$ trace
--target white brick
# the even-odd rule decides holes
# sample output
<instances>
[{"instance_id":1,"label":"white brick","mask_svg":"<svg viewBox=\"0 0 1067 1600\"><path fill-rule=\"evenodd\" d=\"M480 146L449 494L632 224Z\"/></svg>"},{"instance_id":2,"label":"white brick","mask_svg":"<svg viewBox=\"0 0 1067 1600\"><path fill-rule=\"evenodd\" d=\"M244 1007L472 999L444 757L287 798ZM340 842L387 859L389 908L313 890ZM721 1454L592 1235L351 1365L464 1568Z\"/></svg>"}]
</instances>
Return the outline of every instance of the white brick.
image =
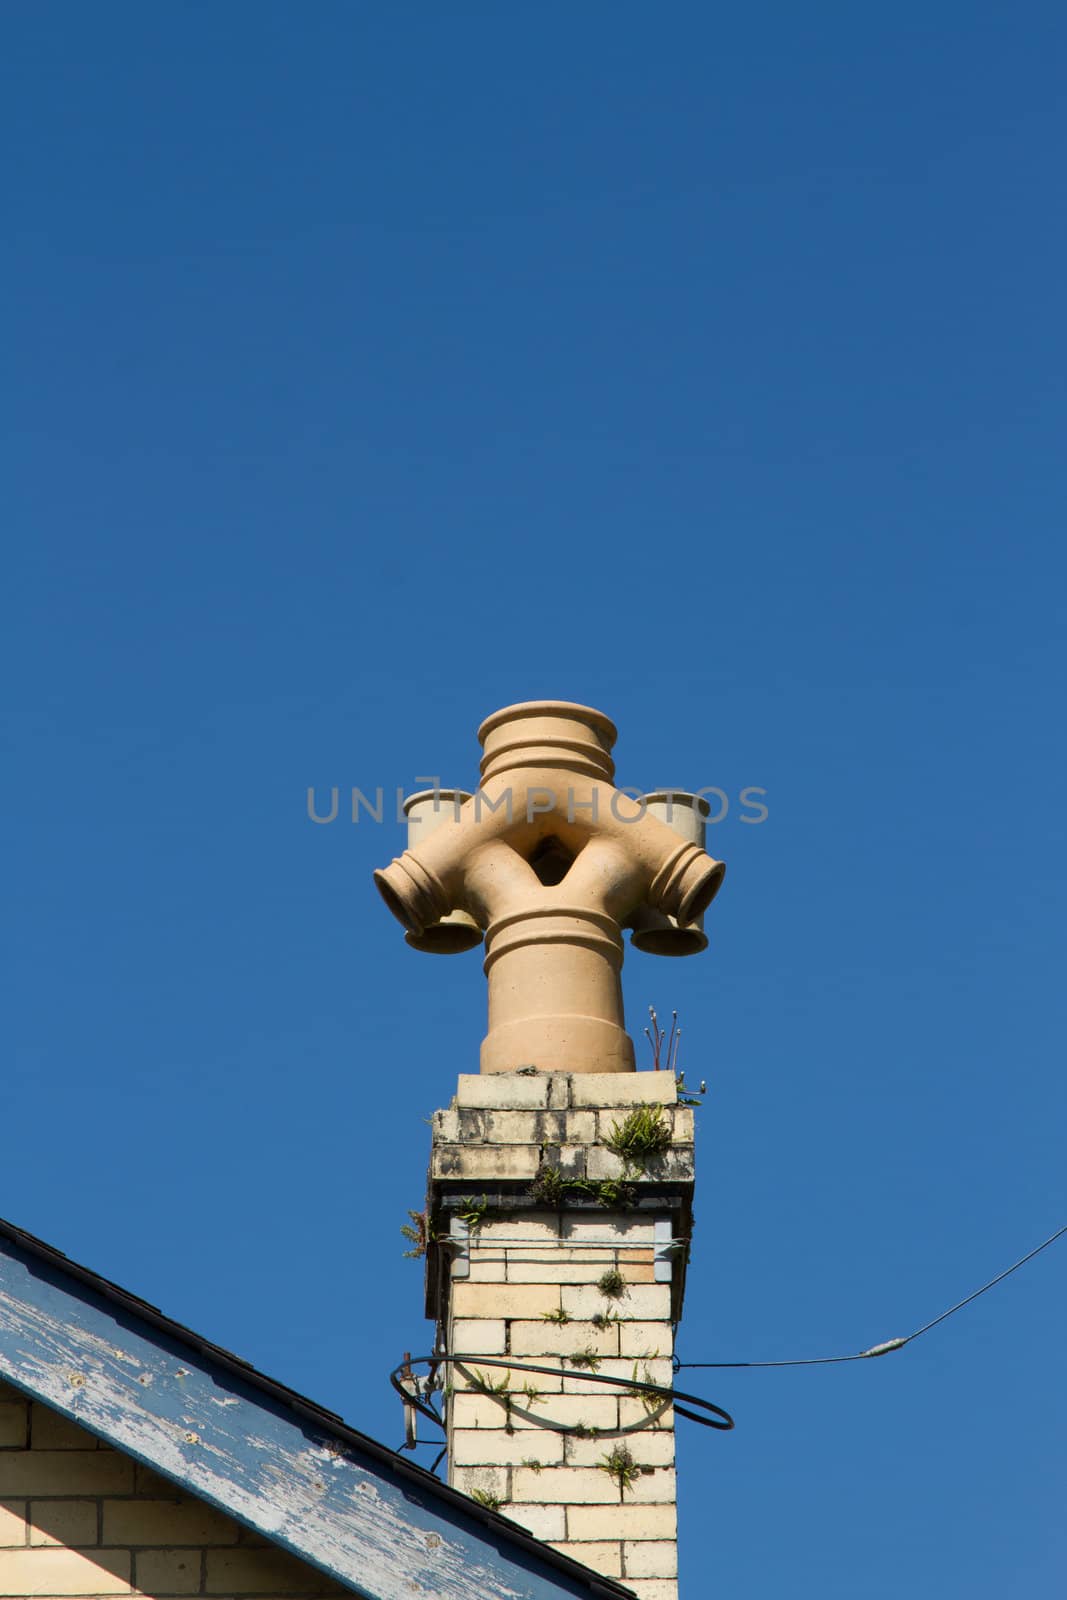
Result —
<instances>
[{"instance_id":1,"label":"white brick","mask_svg":"<svg viewBox=\"0 0 1067 1600\"><path fill-rule=\"evenodd\" d=\"M617 1245L654 1244L654 1219L643 1216L639 1219L624 1213L605 1210L591 1215L565 1216L562 1235L564 1242L605 1245L605 1265L611 1265L607 1250Z\"/></svg>"},{"instance_id":2,"label":"white brick","mask_svg":"<svg viewBox=\"0 0 1067 1600\"><path fill-rule=\"evenodd\" d=\"M693 1144L695 1135L694 1109L687 1107L677 1107L666 1115L671 1118L673 1126L673 1136L674 1142L682 1144Z\"/></svg>"},{"instance_id":3,"label":"white brick","mask_svg":"<svg viewBox=\"0 0 1067 1600\"><path fill-rule=\"evenodd\" d=\"M611 1393L621 1396L625 1394L625 1389L603 1384L594 1380L592 1376L587 1377L568 1366L568 1371L563 1380L564 1393L575 1394L598 1394ZM624 1379L628 1384L631 1380L633 1362L625 1360L609 1358L601 1360L596 1376L610 1376Z\"/></svg>"},{"instance_id":4,"label":"white brick","mask_svg":"<svg viewBox=\"0 0 1067 1600\"><path fill-rule=\"evenodd\" d=\"M585 1143L564 1143L554 1148L558 1152L553 1160L562 1176L568 1180L584 1180L586 1176L586 1161L589 1145Z\"/></svg>"},{"instance_id":5,"label":"white brick","mask_svg":"<svg viewBox=\"0 0 1067 1600\"><path fill-rule=\"evenodd\" d=\"M511 1283L595 1283L607 1269L601 1256L593 1257L590 1252L562 1252L559 1261L549 1261L535 1252L508 1252L507 1281ZM523 1259L515 1260L516 1254L520 1254ZM537 1255L535 1260L526 1258Z\"/></svg>"},{"instance_id":6,"label":"white brick","mask_svg":"<svg viewBox=\"0 0 1067 1600\"><path fill-rule=\"evenodd\" d=\"M191 1497L180 1502L174 1500L130 1499L105 1500L103 1508L102 1544L115 1547L172 1547L202 1545L216 1546L237 1543L240 1531L238 1526L221 1512Z\"/></svg>"},{"instance_id":7,"label":"white brick","mask_svg":"<svg viewBox=\"0 0 1067 1600\"><path fill-rule=\"evenodd\" d=\"M537 1399L532 1399L520 1390L516 1390L509 1415L512 1427L516 1429L535 1430L545 1430L549 1403L560 1399L560 1394L537 1391ZM527 1375L527 1380L531 1385L537 1382L537 1375Z\"/></svg>"},{"instance_id":8,"label":"white brick","mask_svg":"<svg viewBox=\"0 0 1067 1600\"><path fill-rule=\"evenodd\" d=\"M620 1323L620 1355L630 1355L636 1358L649 1358L653 1357L668 1358L673 1354L673 1332L671 1324L665 1321L648 1322L644 1321L624 1322Z\"/></svg>"},{"instance_id":9,"label":"white brick","mask_svg":"<svg viewBox=\"0 0 1067 1600\"><path fill-rule=\"evenodd\" d=\"M556 1550L606 1576L620 1577L622 1573L621 1546L618 1542L588 1542L580 1543L563 1541L553 1544Z\"/></svg>"},{"instance_id":10,"label":"white brick","mask_svg":"<svg viewBox=\"0 0 1067 1600\"><path fill-rule=\"evenodd\" d=\"M547 1424L570 1428L582 1425L608 1432L614 1431L618 1425L618 1401L607 1386L602 1386L601 1395L578 1395L546 1394L531 1410L531 1414ZM515 1403L524 1408L529 1403L517 1395ZM538 1382L537 1375L531 1375L531 1382Z\"/></svg>"},{"instance_id":11,"label":"white brick","mask_svg":"<svg viewBox=\"0 0 1067 1600\"><path fill-rule=\"evenodd\" d=\"M454 1486L469 1495L476 1489L504 1501L508 1491L508 1472L506 1468L494 1467L473 1467L460 1469L450 1475L450 1480Z\"/></svg>"},{"instance_id":12,"label":"white brick","mask_svg":"<svg viewBox=\"0 0 1067 1600\"><path fill-rule=\"evenodd\" d=\"M557 1323L540 1320L516 1321L510 1323L510 1353L522 1360L546 1361L554 1357L553 1364L564 1354L581 1347L580 1343L576 1343L572 1324L561 1325Z\"/></svg>"},{"instance_id":13,"label":"white brick","mask_svg":"<svg viewBox=\"0 0 1067 1600\"><path fill-rule=\"evenodd\" d=\"M599 1467L603 1459L619 1441L618 1429L613 1428L604 1433L598 1433L591 1437L581 1437L571 1434L565 1436L564 1461L568 1467ZM624 1436L622 1442L629 1446L629 1438ZM586 1397L574 1396L575 1400L581 1401Z\"/></svg>"},{"instance_id":14,"label":"white brick","mask_svg":"<svg viewBox=\"0 0 1067 1600\"><path fill-rule=\"evenodd\" d=\"M624 1368L627 1376L633 1384L650 1383L669 1390L673 1388L674 1374L670 1359L643 1356L634 1359L622 1358L619 1364ZM640 1403L641 1396L635 1394L634 1399Z\"/></svg>"},{"instance_id":15,"label":"white brick","mask_svg":"<svg viewBox=\"0 0 1067 1600\"><path fill-rule=\"evenodd\" d=\"M625 1442L639 1465L644 1466L648 1465L656 1467L675 1467L675 1434L673 1428L663 1429L654 1429L650 1427L625 1436Z\"/></svg>"},{"instance_id":16,"label":"white brick","mask_svg":"<svg viewBox=\"0 0 1067 1600\"><path fill-rule=\"evenodd\" d=\"M625 1176L631 1181L653 1180L684 1181L692 1180L694 1173L693 1148L689 1145L678 1145L661 1155L650 1158L644 1171L629 1171L620 1158L604 1146L590 1146L587 1155L587 1174L591 1180L616 1179Z\"/></svg>"},{"instance_id":17,"label":"white brick","mask_svg":"<svg viewBox=\"0 0 1067 1600\"><path fill-rule=\"evenodd\" d=\"M571 1087L571 1103L576 1107L629 1107L640 1104L655 1104L674 1105L677 1101L677 1089L672 1072L649 1072L573 1075Z\"/></svg>"},{"instance_id":18,"label":"white brick","mask_svg":"<svg viewBox=\"0 0 1067 1600\"><path fill-rule=\"evenodd\" d=\"M677 1543L672 1540L626 1541L622 1545L624 1565L627 1578L662 1577L673 1577L677 1575L678 1560Z\"/></svg>"},{"instance_id":19,"label":"white brick","mask_svg":"<svg viewBox=\"0 0 1067 1600\"><path fill-rule=\"evenodd\" d=\"M558 1288L548 1285L475 1284L460 1282L452 1287L453 1316L468 1318L513 1318L534 1319L546 1312L558 1309L560 1302L560 1292Z\"/></svg>"},{"instance_id":20,"label":"white brick","mask_svg":"<svg viewBox=\"0 0 1067 1600\"><path fill-rule=\"evenodd\" d=\"M539 1473L517 1466L512 1472L512 1498L514 1502L557 1503L569 1506L580 1504L604 1504L617 1503L619 1496L618 1486L607 1473L596 1468L547 1468Z\"/></svg>"},{"instance_id":21,"label":"white brick","mask_svg":"<svg viewBox=\"0 0 1067 1600\"><path fill-rule=\"evenodd\" d=\"M134 1574L137 1593L149 1596L198 1594L200 1590L201 1568L201 1551L185 1547L164 1547L136 1552ZM272 1589L285 1589L287 1579L292 1583L292 1571L287 1571L281 1582L261 1551L250 1551L254 1559L251 1567L235 1552L231 1552L231 1558L236 1556L223 1581L228 1580L243 1591L269 1583ZM223 1575L218 1570L216 1553L212 1552L206 1559L208 1582L215 1585Z\"/></svg>"},{"instance_id":22,"label":"white brick","mask_svg":"<svg viewBox=\"0 0 1067 1600\"><path fill-rule=\"evenodd\" d=\"M26 1518L26 1503L22 1501L8 1501L0 1504L0 1548L21 1547L28 1543L28 1528Z\"/></svg>"},{"instance_id":23,"label":"white brick","mask_svg":"<svg viewBox=\"0 0 1067 1600\"><path fill-rule=\"evenodd\" d=\"M559 1355L566 1362L572 1360L575 1354L590 1351L600 1358L617 1356L619 1346L618 1329L614 1324L605 1329L594 1328L591 1323L574 1321L566 1324L543 1320L533 1321L515 1321L511 1322L510 1353L517 1356Z\"/></svg>"},{"instance_id":24,"label":"white brick","mask_svg":"<svg viewBox=\"0 0 1067 1600\"><path fill-rule=\"evenodd\" d=\"M449 1367L452 1382L456 1392L470 1392L472 1379L476 1380L479 1373L492 1385L499 1384L504 1378L508 1378L508 1390L516 1397L521 1394L524 1385L529 1382L538 1392L546 1394L560 1393L563 1379L557 1374L532 1374L520 1369L493 1365L492 1367L480 1365L476 1357L467 1362L455 1360Z\"/></svg>"},{"instance_id":25,"label":"white brick","mask_svg":"<svg viewBox=\"0 0 1067 1600\"><path fill-rule=\"evenodd\" d=\"M57 1500L34 1501L30 1507L30 1545L35 1546L61 1545L74 1547L95 1545L97 1541L98 1523L98 1509L96 1501L84 1500Z\"/></svg>"},{"instance_id":26,"label":"white brick","mask_svg":"<svg viewBox=\"0 0 1067 1600\"><path fill-rule=\"evenodd\" d=\"M88 1554L57 1547L6 1551L0 1563L0 1595L11 1596L98 1596L130 1593L131 1558L128 1551L94 1550Z\"/></svg>"},{"instance_id":27,"label":"white brick","mask_svg":"<svg viewBox=\"0 0 1067 1600\"><path fill-rule=\"evenodd\" d=\"M569 1117L567 1112L541 1110L529 1111L507 1110L489 1110L485 1118L485 1137L487 1142L520 1144L559 1145L567 1141L569 1134ZM590 1143L595 1137L595 1123L590 1129ZM587 1112L570 1115L583 1115L592 1118Z\"/></svg>"},{"instance_id":28,"label":"white brick","mask_svg":"<svg viewBox=\"0 0 1067 1600\"><path fill-rule=\"evenodd\" d=\"M509 1505L505 1507L505 1514L536 1537L546 1541L563 1539L565 1531L565 1512L563 1506L552 1506L531 1504Z\"/></svg>"},{"instance_id":29,"label":"white brick","mask_svg":"<svg viewBox=\"0 0 1067 1600\"><path fill-rule=\"evenodd\" d=\"M656 1282L653 1251L633 1250L625 1252L619 1252L618 1267L627 1284Z\"/></svg>"},{"instance_id":30,"label":"white brick","mask_svg":"<svg viewBox=\"0 0 1067 1600\"><path fill-rule=\"evenodd\" d=\"M274 1548L231 1548L206 1550L203 1594L232 1597L240 1595L300 1596L307 1593L307 1570L293 1556ZM198 1593L199 1566L195 1552L184 1550L160 1550L138 1554L136 1575L143 1578L148 1595Z\"/></svg>"},{"instance_id":31,"label":"white brick","mask_svg":"<svg viewBox=\"0 0 1067 1600\"><path fill-rule=\"evenodd\" d=\"M625 1175L631 1182L633 1176L625 1167L621 1158L606 1147L596 1146L589 1149L587 1163L587 1173L590 1180L619 1179Z\"/></svg>"},{"instance_id":32,"label":"white brick","mask_svg":"<svg viewBox=\"0 0 1067 1600\"><path fill-rule=\"evenodd\" d=\"M549 1074L548 1101L549 1106L554 1109L566 1109L572 1105L572 1082L570 1074L556 1072Z\"/></svg>"},{"instance_id":33,"label":"white brick","mask_svg":"<svg viewBox=\"0 0 1067 1600\"><path fill-rule=\"evenodd\" d=\"M487 1220L478 1231L477 1240L481 1243L501 1243L511 1239L557 1241L560 1234L559 1217L548 1216L541 1212L514 1211L505 1216Z\"/></svg>"},{"instance_id":34,"label":"white brick","mask_svg":"<svg viewBox=\"0 0 1067 1600\"><path fill-rule=\"evenodd\" d=\"M466 1394L473 1388L476 1394L485 1394L482 1380L494 1387L506 1377L510 1370L504 1366L478 1366L478 1358L476 1354L470 1360L455 1362L450 1367L451 1384L458 1394ZM491 1395L485 1395L491 1401Z\"/></svg>"},{"instance_id":35,"label":"white brick","mask_svg":"<svg viewBox=\"0 0 1067 1600\"><path fill-rule=\"evenodd\" d=\"M459 1074L455 1104L460 1107L473 1107L519 1109L547 1108L549 1095L549 1078L547 1074L492 1073L488 1074Z\"/></svg>"},{"instance_id":36,"label":"white brick","mask_svg":"<svg viewBox=\"0 0 1067 1600\"><path fill-rule=\"evenodd\" d=\"M673 1406L660 1397L650 1396L651 1409L647 1408L640 1400L623 1397L619 1403L620 1425L626 1427L642 1422L647 1424L649 1432L656 1429L673 1434L674 1417Z\"/></svg>"},{"instance_id":37,"label":"white brick","mask_svg":"<svg viewBox=\"0 0 1067 1600\"><path fill-rule=\"evenodd\" d=\"M595 1143L597 1138L596 1112L589 1110L571 1110L565 1114L565 1136L561 1142L568 1145L589 1145Z\"/></svg>"},{"instance_id":38,"label":"white brick","mask_svg":"<svg viewBox=\"0 0 1067 1600\"><path fill-rule=\"evenodd\" d=\"M18 1401L10 1402L0 1402L0 1447L25 1448L28 1436L28 1407L26 1403Z\"/></svg>"},{"instance_id":39,"label":"white brick","mask_svg":"<svg viewBox=\"0 0 1067 1600\"><path fill-rule=\"evenodd\" d=\"M529 1428L521 1432L510 1433L499 1427L495 1429L453 1429L450 1441L450 1458L456 1467L480 1465L521 1465L524 1461L535 1460L543 1467L561 1465L564 1458L563 1435L539 1429L535 1436Z\"/></svg>"},{"instance_id":40,"label":"white brick","mask_svg":"<svg viewBox=\"0 0 1067 1600\"><path fill-rule=\"evenodd\" d=\"M562 1114L545 1110L523 1110L498 1109L487 1111L485 1115L485 1137L487 1142L505 1144L532 1144L559 1143L563 1135L564 1129Z\"/></svg>"},{"instance_id":41,"label":"white brick","mask_svg":"<svg viewBox=\"0 0 1067 1600\"><path fill-rule=\"evenodd\" d=\"M670 1132L672 1144L692 1145L694 1140L693 1109L681 1107L664 1107L661 1114L662 1122ZM625 1108L615 1108L596 1111L596 1133L594 1142L604 1142L609 1140L617 1128L624 1123L627 1113Z\"/></svg>"},{"instance_id":42,"label":"white brick","mask_svg":"<svg viewBox=\"0 0 1067 1600\"><path fill-rule=\"evenodd\" d=\"M502 1400L498 1400L480 1393L465 1390L455 1392L451 1398L451 1426L456 1429L474 1430L481 1429L497 1430L503 1427L507 1409ZM516 1422L515 1427L526 1425Z\"/></svg>"},{"instance_id":43,"label":"white brick","mask_svg":"<svg viewBox=\"0 0 1067 1600\"><path fill-rule=\"evenodd\" d=\"M516 1242L508 1244L502 1240L500 1246L510 1266L527 1262L547 1265L566 1264L572 1261L590 1265L598 1263L603 1253L597 1246L576 1245L556 1239L542 1242Z\"/></svg>"},{"instance_id":44,"label":"white brick","mask_svg":"<svg viewBox=\"0 0 1067 1600\"><path fill-rule=\"evenodd\" d=\"M39 1403L34 1403L31 1414L31 1445L34 1450L45 1449L92 1450L98 1447L98 1438L75 1421Z\"/></svg>"},{"instance_id":45,"label":"white brick","mask_svg":"<svg viewBox=\"0 0 1067 1600\"><path fill-rule=\"evenodd\" d=\"M616 1503L611 1505L570 1504L567 1510L567 1535L569 1539L608 1540L620 1539L635 1540L674 1540L678 1534L675 1505L637 1505Z\"/></svg>"},{"instance_id":46,"label":"white brick","mask_svg":"<svg viewBox=\"0 0 1067 1600\"><path fill-rule=\"evenodd\" d=\"M626 1578L626 1583L640 1600L677 1600L678 1594L677 1580L673 1579L634 1579Z\"/></svg>"},{"instance_id":47,"label":"white brick","mask_svg":"<svg viewBox=\"0 0 1067 1600\"><path fill-rule=\"evenodd\" d=\"M503 1355L506 1351L506 1335L504 1320L480 1319L458 1319L453 1322L451 1333L451 1348L458 1356L471 1355Z\"/></svg>"},{"instance_id":48,"label":"white brick","mask_svg":"<svg viewBox=\"0 0 1067 1600\"><path fill-rule=\"evenodd\" d=\"M641 1466L674 1466L674 1430L657 1431L647 1428L637 1432L620 1436L614 1429L607 1437L583 1438L572 1435L566 1436L564 1458L568 1465L598 1465L603 1457L616 1443L629 1449L636 1463ZM584 1397L570 1397L580 1402Z\"/></svg>"},{"instance_id":49,"label":"white brick","mask_svg":"<svg viewBox=\"0 0 1067 1600\"><path fill-rule=\"evenodd\" d=\"M642 1504L675 1503L677 1499L676 1472L673 1467L656 1468L650 1473L642 1473L627 1490L626 1498L632 1505ZM635 1459L639 1459L634 1450Z\"/></svg>"},{"instance_id":50,"label":"white brick","mask_svg":"<svg viewBox=\"0 0 1067 1600\"><path fill-rule=\"evenodd\" d=\"M453 1108L435 1111L432 1121L432 1134L435 1142L452 1143L461 1142L461 1127L458 1109Z\"/></svg>"},{"instance_id":51,"label":"white brick","mask_svg":"<svg viewBox=\"0 0 1067 1600\"><path fill-rule=\"evenodd\" d=\"M621 1301L609 1300L596 1287L566 1286L562 1288L562 1308L574 1318L591 1318L594 1314L612 1311L631 1321L660 1319L669 1322L671 1311L671 1293L669 1284L631 1285Z\"/></svg>"},{"instance_id":52,"label":"white brick","mask_svg":"<svg viewBox=\"0 0 1067 1600\"><path fill-rule=\"evenodd\" d=\"M507 1275L506 1258L502 1255L496 1258L483 1256L467 1261L461 1258L454 1259L452 1266L453 1276L470 1283L500 1283L506 1281Z\"/></svg>"},{"instance_id":53,"label":"white brick","mask_svg":"<svg viewBox=\"0 0 1067 1600\"><path fill-rule=\"evenodd\" d=\"M540 1164L540 1152L536 1145L440 1144L433 1148L430 1174L436 1178L461 1179L474 1185L480 1185L495 1179L533 1179Z\"/></svg>"},{"instance_id":54,"label":"white brick","mask_svg":"<svg viewBox=\"0 0 1067 1600\"><path fill-rule=\"evenodd\" d=\"M38 1495L79 1497L132 1492L134 1481L134 1461L120 1452L100 1451L59 1451L33 1450L25 1453L18 1451L0 1451L0 1500L14 1496L33 1498Z\"/></svg>"}]
</instances>

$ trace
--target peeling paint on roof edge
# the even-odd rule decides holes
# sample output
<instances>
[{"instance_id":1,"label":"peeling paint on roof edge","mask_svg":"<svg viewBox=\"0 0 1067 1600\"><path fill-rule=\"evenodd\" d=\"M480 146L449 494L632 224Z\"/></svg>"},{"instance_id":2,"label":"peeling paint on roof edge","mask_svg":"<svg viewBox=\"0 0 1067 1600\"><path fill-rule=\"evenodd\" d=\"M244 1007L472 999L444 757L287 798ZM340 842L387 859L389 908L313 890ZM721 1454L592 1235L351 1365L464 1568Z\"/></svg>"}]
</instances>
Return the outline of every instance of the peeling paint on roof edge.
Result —
<instances>
[{"instance_id":1,"label":"peeling paint on roof edge","mask_svg":"<svg viewBox=\"0 0 1067 1600\"><path fill-rule=\"evenodd\" d=\"M450 1600L558 1600L562 1596L630 1597L633 1592L557 1553L507 1519L479 1507L414 1464L348 1426L335 1414L255 1371L249 1364L165 1317L161 1312L0 1218L0 1376L192 1493L371 1600L411 1600L412 1593Z\"/></svg>"}]
</instances>

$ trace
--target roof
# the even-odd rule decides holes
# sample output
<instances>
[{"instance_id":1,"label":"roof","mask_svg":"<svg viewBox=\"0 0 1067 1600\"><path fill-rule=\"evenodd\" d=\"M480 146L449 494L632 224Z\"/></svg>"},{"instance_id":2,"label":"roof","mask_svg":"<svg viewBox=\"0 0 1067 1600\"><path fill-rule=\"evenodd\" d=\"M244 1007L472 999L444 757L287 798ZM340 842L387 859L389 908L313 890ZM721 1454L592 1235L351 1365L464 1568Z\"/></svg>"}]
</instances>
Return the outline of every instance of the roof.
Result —
<instances>
[{"instance_id":1,"label":"roof","mask_svg":"<svg viewBox=\"0 0 1067 1600\"><path fill-rule=\"evenodd\" d=\"M0 1218L0 1377L352 1589L367 1600L409 1600L414 1591L449 1600L557 1600L563 1596L629 1597L633 1592L558 1553L509 1520L480 1506L424 1469L346 1424L341 1417L259 1372L241 1358L195 1334L157 1309Z\"/></svg>"}]
</instances>

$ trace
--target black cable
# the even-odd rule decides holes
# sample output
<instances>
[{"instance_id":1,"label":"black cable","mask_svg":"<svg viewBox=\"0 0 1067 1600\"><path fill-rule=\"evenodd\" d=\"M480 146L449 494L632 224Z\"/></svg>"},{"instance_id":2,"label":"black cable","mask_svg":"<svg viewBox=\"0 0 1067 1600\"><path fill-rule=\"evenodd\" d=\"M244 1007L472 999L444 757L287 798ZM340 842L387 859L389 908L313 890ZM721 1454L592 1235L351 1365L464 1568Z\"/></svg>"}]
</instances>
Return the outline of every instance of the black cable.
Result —
<instances>
[{"instance_id":1,"label":"black cable","mask_svg":"<svg viewBox=\"0 0 1067 1600\"><path fill-rule=\"evenodd\" d=\"M433 1407L403 1385L414 1382L411 1365L427 1365L433 1373L440 1364L476 1361L484 1365L553 1376L576 1377L664 1398L664 1409L672 1404L678 1415L722 1432L734 1429L734 1420L725 1410L702 1398L644 1380L616 1378L583 1368L548 1367L496 1356L468 1354L406 1358L390 1375L390 1383L405 1403L444 1430L444 1420ZM740 1362L682 1362L673 1357L674 1371L689 1369L762 1369L835 1364L869 1359L903 1348L996 1286L1067 1233L1065 1224L1032 1250L970 1294L905 1337L894 1338L857 1353L830 1357ZM556 1425L545 1419L542 1425L560 1434L578 1434L581 1428ZM649 1425L647 1420L606 1433L631 1433ZM711 1414L702 1416L676 1403L680 1400ZM445 1451L441 1451L432 1466L435 1472Z\"/></svg>"},{"instance_id":2,"label":"black cable","mask_svg":"<svg viewBox=\"0 0 1067 1600\"><path fill-rule=\"evenodd\" d=\"M721 1408L699 1397L645 1380L622 1378L596 1373L586 1368L549 1367L496 1356L485 1356L474 1353L462 1353L457 1355L417 1357L408 1358L390 1373L390 1382L403 1401L443 1428L445 1424L435 1410L403 1387L403 1378L410 1375L410 1366L470 1362L551 1376L574 1377L662 1397L667 1405L673 1406L678 1415L722 1432L734 1429L734 1419ZM544 1425L553 1431L565 1434L579 1432L576 1428L553 1424L546 1420ZM704 1417L677 1404L679 1400L712 1414ZM611 1433L638 1431L632 1427L618 1430L604 1430ZM637 1428L647 1425L639 1422Z\"/></svg>"},{"instance_id":3,"label":"black cable","mask_svg":"<svg viewBox=\"0 0 1067 1600\"><path fill-rule=\"evenodd\" d=\"M839 1363L870 1359L902 1348L933 1328L1005 1279L1044 1250L1067 1232L1066 1224L1045 1240L995 1277L908 1336L889 1340L856 1354L819 1358L803 1358L791 1360L740 1362L676 1362L677 1369L719 1369L776 1368Z\"/></svg>"}]
</instances>

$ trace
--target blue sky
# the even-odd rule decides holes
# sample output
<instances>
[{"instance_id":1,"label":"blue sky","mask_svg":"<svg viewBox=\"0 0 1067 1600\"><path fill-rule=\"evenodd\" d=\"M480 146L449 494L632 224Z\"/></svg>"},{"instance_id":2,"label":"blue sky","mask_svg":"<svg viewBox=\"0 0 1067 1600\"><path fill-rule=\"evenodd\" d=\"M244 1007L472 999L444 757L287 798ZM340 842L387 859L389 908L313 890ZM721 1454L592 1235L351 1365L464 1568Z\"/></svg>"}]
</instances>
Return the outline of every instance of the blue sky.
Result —
<instances>
[{"instance_id":1,"label":"blue sky","mask_svg":"<svg viewBox=\"0 0 1067 1600\"><path fill-rule=\"evenodd\" d=\"M4 12L6 463L10 967L1 1211L385 1440L402 1437L387 1370L427 1342L418 1265L403 1259L399 1224L423 1194L429 1115L476 1064L486 1004L478 959L415 956L375 896L370 873L399 850L400 829L306 820L306 788L473 782L480 718L514 700L550 696L592 703L619 722L619 779L642 786L766 788L767 823L744 827L733 808L709 841L730 869L698 961L627 956L624 988L637 1039L648 1003L682 1014L687 1072L711 1085L699 1122L698 1228L679 1352L688 1361L840 1353L910 1331L1067 1220L1063 1154L1064 422L1063 8L1050 5L799 6L107 4L10 4ZM914 1347L877 1363L779 1373L689 1374L739 1421L732 1436L680 1435L683 1594L995 1600L1060 1593L1064 1574L1063 1244Z\"/></svg>"}]
</instances>

